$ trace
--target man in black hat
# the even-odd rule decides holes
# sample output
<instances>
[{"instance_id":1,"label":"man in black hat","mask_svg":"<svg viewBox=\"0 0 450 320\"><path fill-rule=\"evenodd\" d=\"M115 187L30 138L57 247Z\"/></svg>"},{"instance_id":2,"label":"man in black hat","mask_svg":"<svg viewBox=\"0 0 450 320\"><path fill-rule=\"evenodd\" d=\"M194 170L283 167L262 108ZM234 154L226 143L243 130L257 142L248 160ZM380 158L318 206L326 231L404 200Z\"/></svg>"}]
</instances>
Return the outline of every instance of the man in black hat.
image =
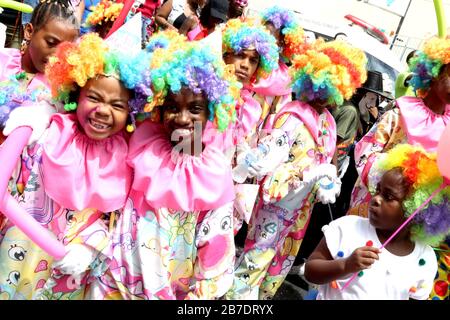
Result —
<instances>
[{"instance_id":1,"label":"man in black hat","mask_svg":"<svg viewBox=\"0 0 450 320\"><path fill-rule=\"evenodd\" d=\"M224 23L228 20L229 0L209 0L206 6L202 10L200 16L200 21L203 27L207 30L207 34L211 33L215 28L218 24Z\"/></svg>"},{"instance_id":2,"label":"man in black hat","mask_svg":"<svg viewBox=\"0 0 450 320\"><path fill-rule=\"evenodd\" d=\"M359 117L358 138L363 137L370 129L384 112L385 110L379 106L383 100L392 100L392 97L388 93L383 90L383 76L381 72L377 71L368 70L366 82L357 91L351 99L353 103L357 108L359 112Z\"/></svg>"}]
</instances>

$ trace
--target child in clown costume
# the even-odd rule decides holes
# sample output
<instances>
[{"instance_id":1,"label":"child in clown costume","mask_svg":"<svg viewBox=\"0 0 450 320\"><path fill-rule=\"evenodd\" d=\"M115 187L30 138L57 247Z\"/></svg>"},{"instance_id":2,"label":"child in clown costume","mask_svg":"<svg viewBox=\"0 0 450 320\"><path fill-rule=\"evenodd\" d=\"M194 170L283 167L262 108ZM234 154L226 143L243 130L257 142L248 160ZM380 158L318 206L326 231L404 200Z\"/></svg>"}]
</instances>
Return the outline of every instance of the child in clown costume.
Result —
<instances>
[{"instance_id":1,"label":"child in clown costume","mask_svg":"<svg viewBox=\"0 0 450 320\"><path fill-rule=\"evenodd\" d=\"M317 299L347 300L352 299L426 300L433 288L433 282L437 269L435 254L430 246L437 244L450 234L450 209L448 203L450 187L445 188L435 195L427 206L419 211L405 227L380 251L379 249L416 209L420 207L442 183L443 179L437 167L436 155L427 153L422 147L405 144L400 144L388 151L386 157L374 165L382 172L381 179L369 187L372 195L368 218L349 215L336 220L324 227L324 237L306 263L305 278L311 282L320 284ZM347 287L343 288L354 273L359 273Z\"/></svg>"},{"instance_id":2,"label":"child in clown costume","mask_svg":"<svg viewBox=\"0 0 450 320\"><path fill-rule=\"evenodd\" d=\"M410 61L409 67L413 75L410 82L418 97L403 96L397 99L395 108L385 113L379 121L357 144L355 148L355 160L359 176L352 193L352 213L367 216L367 207L370 197L367 188L370 180L377 175L372 169L373 164L379 159L383 157L386 152L399 143L409 143L415 145L420 145L428 152L436 152L438 141L447 124L450 123L450 101L448 97L448 82L450 66L450 38L442 39L436 37L425 41L422 51L417 51L415 55Z\"/></svg>"},{"instance_id":3,"label":"child in clown costume","mask_svg":"<svg viewBox=\"0 0 450 320\"><path fill-rule=\"evenodd\" d=\"M149 45L153 50L147 64L149 68L138 87L152 96L144 110L152 113L152 117L137 128L130 141L130 150L127 161L136 173L127 203L117 223L113 238L114 258L109 267L110 276L102 279L105 290L124 299L215 299L223 296L233 283L234 255L232 208L234 195L229 162L224 155L221 146L201 138L207 121L212 121L218 135L235 121L235 107L240 87L233 73L209 47L177 38L170 39L170 33L162 32L157 42Z\"/></svg>"},{"instance_id":4,"label":"child in clown costume","mask_svg":"<svg viewBox=\"0 0 450 320\"><path fill-rule=\"evenodd\" d=\"M342 42L336 41L325 43L319 40L313 47L294 58L291 73L293 80L293 89L298 100L285 105L275 117L273 129L286 131L290 148L288 161L282 164L264 178L255 209L250 221L244 252L238 261L233 288L228 292L227 297L231 299L270 299L274 295L292 266L306 229L315 198L325 201L336 196L340 188L335 166L330 164L336 145L336 124L326 107L341 104L365 81L366 74L365 69L366 59L363 52ZM320 188L315 184L319 181Z\"/></svg>"},{"instance_id":5,"label":"child in clown costume","mask_svg":"<svg viewBox=\"0 0 450 320\"><path fill-rule=\"evenodd\" d=\"M287 64L290 64L294 54L299 54L307 49L306 39L304 33L292 11L282 7L275 6L267 9L261 13L262 24L266 27L276 39L280 52L279 68L275 70L265 79L261 79L252 86L252 90L256 93L254 97L260 102L263 107L263 111L258 128L262 129L263 123L267 123L267 128L271 127L275 115L286 103L291 101L291 95L292 91L291 84L291 79L288 72L288 68Z\"/></svg>"},{"instance_id":6,"label":"child in clown costume","mask_svg":"<svg viewBox=\"0 0 450 320\"><path fill-rule=\"evenodd\" d=\"M32 102L38 117L42 112L45 116L56 111L54 106L44 102L50 99L50 93L49 86L44 74L44 68L49 56L53 54L57 44L63 41L73 41L79 36L79 25L72 6L66 1L62 0L40 1L35 8L30 23L25 24L24 33L24 39L20 50L15 48L0 48L0 144L4 139L2 132L11 112L17 107L27 102ZM36 132L31 139L35 140ZM49 39L48 43L43 39Z\"/></svg>"},{"instance_id":7,"label":"child in clown costume","mask_svg":"<svg viewBox=\"0 0 450 320\"><path fill-rule=\"evenodd\" d=\"M289 148L285 145L269 148L268 143L264 138L273 124L273 120L277 113L286 103L291 101L291 80L286 63L290 62L294 53L299 53L306 48L304 32L292 12L284 8L276 6L263 11L261 15L261 22L275 38L280 51L280 58L278 62L278 68L274 69L267 77L262 77L248 85L250 90L253 94L253 98L261 105L261 113L260 117L250 133L246 135L244 140L239 141L236 149L237 153L238 165L246 160L247 154L252 154L259 144L267 151L262 161L253 161L249 163L248 176L253 183L238 184L236 187L237 191L236 210L240 212L240 216L245 217L245 222L249 222L258 188L255 179L260 178L276 167L279 163L287 160ZM281 139L282 133L273 133ZM271 140L279 140L267 138Z\"/></svg>"},{"instance_id":8,"label":"child in clown costume","mask_svg":"<svg viewBox=\"0 0 450 320\"><path fill-rule=\"evenodd\" d=\"M244 20L238 19L232 19L227 22L222 31L222 46L223 58L226 63L234 67L234 71L239 81L243 86L240 94L241 100L237 107L237 123L222 137L225 139L224 144L227 150L227 154L234 166L234 159L236 151L236 144L238 144L255 131L262 114L262 106L253 96L252 86L258 81L262 81L278 68L278 62L279 56L275 38L269 32L260 22L258 18L248 18ZM251 198L251 194L255 195L254 185L244 184L239 184L245 181L240 181L235 177L237 198L236 200L235 221L234 225L236 234L238 232L244 220L248 220L246 212L252 211L245 204L250 204L255 202L244 198Z\"/></svg>"},{"instance_id":9,"label":"child in clown costume","mask_svg":"<svg viewBox=\"0 0 450 320\"><path fill-rule=\"evenodd\" d=\"M127 137L124 130L127 125L132 128L138 108L132 94L134 76L139 73L129 55L125 57L111 48L95 34L87 34L76 43L63 42L45 68L54 99L65 102L66 114L54 114L49 120L48 128L35 144L25 148L19 165L26 183L24 191L19 197L19 202L32 216L53 233L66 246L67 254L62 260L56 261L36 245L12 223L7 223L3 230L4 236L0 244L0 292L6 299L81 299L85 296L93 298L90 294L90 287L104 268L104 263L111 255L109 236L117 211L123 207L132 182L132 170L126 164L128 149ZM15 127L26 125L34 127L37 119L33 118L32 108L22 107L31 110L27 117L9 119L7 125L11 131Z\"/></svg>"},{"instance_id":10,"label":"child in clown costume","mask_svg":"<svg viewBox=\"0 0 450 320\"><path fill-rule=\"evenodd\" d=\"M396 108L385 113L379 121L358 143L355 148L355 160L359 176L352 193L352 208L349 213L366 217L370 196L367 187L379 173L375 169L374 164L385 156L385 153L399 143L407 143L421 146L428 152L436 152L438 143L444 129L450 122L450 99L448 94L450 85L449 75L450 69L450 38L443 39L434 37L425 42L422 49L416 52L415 56L410 60L409 69L414 74L410 82L416 93L417 97L402 96L396 100ZM448 265L449 253L445 251L437 251L440 262L439 266ZM447 286L447 290L438 289L439 294L433 295L437 300L449 297L449 291ZM449 283L440 269L439 287L445 287L444 283Z\"/></svg>"},{"instance_id":11,"label":"child in clown costume","mask_svg":"<svg viewBox=\"0 0 450 320\"><path fill-rule=\"evenodd\" d=\"M259 19L255 18L249 18L245 20L237 19L228 20L222 31L222 52L225 63L233 65L235 74L238 80L243 86L240 94L241 100L237 108L237 123L232 129L234 133L233 145L254 130L260 118L262 110L260 103L253 98L252 86L259 80L265 79L274 71L278 69L278 60L279 56L275 38L271 35L265 27L261 25Z\"/></svg>"}]
</instances>

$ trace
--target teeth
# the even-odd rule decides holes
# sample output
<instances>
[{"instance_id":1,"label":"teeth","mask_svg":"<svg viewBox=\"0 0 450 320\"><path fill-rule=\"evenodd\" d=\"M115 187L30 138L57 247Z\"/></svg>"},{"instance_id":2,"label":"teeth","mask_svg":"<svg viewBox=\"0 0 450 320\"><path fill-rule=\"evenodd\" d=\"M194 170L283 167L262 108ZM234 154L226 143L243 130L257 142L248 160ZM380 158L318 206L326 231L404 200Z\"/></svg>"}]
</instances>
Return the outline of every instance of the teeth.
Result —
<instances>
[{"instance_id":1,"label":"teeth","mask_svg":"<svg viewBox=\"0 0 450 320\"><path fill-rule=\"evenodd\" d=\"M99 123L94 120L90 119L90 121L91 125L97 129L102 130L103 130L109 127L110 126Z\"/></svg>"},{"instance_id":2,"label":"teeth","mask_svg":"<svg viewBox=\"0 0 450 320\"><path fill-rule=\"evenodd\" d=\"M184 136L189 135L191 134L192 130L188 129L177 129L173 132L180 136Z\"/></svg>"}]
</instances>

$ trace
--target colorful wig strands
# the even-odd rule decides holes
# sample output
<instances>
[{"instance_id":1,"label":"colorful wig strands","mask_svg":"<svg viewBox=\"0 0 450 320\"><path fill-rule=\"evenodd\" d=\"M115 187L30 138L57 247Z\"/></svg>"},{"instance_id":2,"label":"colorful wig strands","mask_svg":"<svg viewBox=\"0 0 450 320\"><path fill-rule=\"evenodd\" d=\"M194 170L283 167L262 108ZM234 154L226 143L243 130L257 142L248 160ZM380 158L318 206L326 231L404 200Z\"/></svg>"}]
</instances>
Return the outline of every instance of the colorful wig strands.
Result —
<instances>
[{"instance_id":1,"label":"colorful wig strands","mask_svg":"<svg viewBox=\"0 0 450 320\"><path fill-rule=\"evenodd\" d=\"M101 25L102 23L110 21L114 21L119 15L124 5L123 3L118 3L114 1L108 0L101 0L97 5L90 8L92 11L87 17L85 22L87 27L93 27L97 25Z\"/></svg>"},{"instance_id":2,"label":"colorful wig strands","mask_svg":"<svg viewBox=\"0 0 450 320\"><path fill-rule=\"evenodd\" d=\"M414 57L410 60L409 69L414 74L410 82L418 97L425 97L430 87L432 80L438 77L440 71L443 65L450 63L450 38L442 39L437 37L433 37L425 42L422 50L417 52Z\"/></svg>"},{"instance_id":3,"label":"colorful wig strands","mask_svg":"<svg viewBox=\"0 0 450 320\"><path fill-rule=\"evenodd\" d=\"M257 51L260 56L260 63L256 73L258 78L265 78L274 70L278 69L279 50L275 39L264 26L263 27L257 19L248 18L244 21L237 19L232 19L227 22L222 32L222 50L224 54L229 52L237 54L246 49L253 48Z\"/></svg>"},{"instance_id":4,"label":"colorful wig strands","mask_svg":"<svg viewBox=\"0 0 450 320\"><path fill-rule=\"evenodd\" d=\"M202 46L195 42L187 42L185 39L181 46L177 37L171 40L179 42L175 44L168 43L164 48L158 47L151 53L148 72L146 72L141 82L136 88L138 94L141 92L150 93L144 111L149 112L154 111L154 108L162 105L168 92L179 93L182 87L187 87L195 93L203 93L209 101L210 121L213 121L220 131L225 130L229 124L235 121L235 106L240 93L241 85L237 80L231 68L224 63L222 59L207 46Z\"/></svg>"},{"instance_id":5,"label":"colorful wig strands","mask_svg":"<svg viewBox=\"0 0 450 320\"><path fill-rule=\"evenodd\" d=\"M350 99L358 87L364 83L367 77L367 73L366 69L367 59L363 51L350 45L345 42L337 40L329 42L325 42L320 38L305 53L294 56L290 70L293 81L293 91L296 95L298 100L309 102L316 100L325 101L330 105L340 105L346 100Z\"/></svg>"},{"instance_id":6,"label":"colorful wig strands","mask_svg":"<svg viewBox=\"0 0 450 320\"><path fill-rule=\"evenodd\" d=\"M284 44L282 52L282 57L286 60L291 60L294 54L300 54L306 51L308 47L304 31L301 27L298 20L292 11L282 7L275 6L267 9L261 14L262 22L263 24L270 23L277 29L279 30L283 36L283 40Z\"/></svg>"},{"instance_id":7,"label":"colorful wig strands","mask_svg":"<svg viewBox=\"0 0 450 320\"><path fill-rule=\"evenodd\" d=\"M407 144L400 144L387 152L387 156L377 165L381 170L386 171L398 167L403 168L403 174L412 187L409 194L403 203L405 213L405 217L408 217L428 199L433 192L439 188L443 181L436 162L436 155L428 153L421 147ZM450 187L446 187L435 196L428 205L423 208L412 220L411 233L412 239L432 245L437 245L450 234L450 209L449 205Z\"/></svg>"}]
</instances>

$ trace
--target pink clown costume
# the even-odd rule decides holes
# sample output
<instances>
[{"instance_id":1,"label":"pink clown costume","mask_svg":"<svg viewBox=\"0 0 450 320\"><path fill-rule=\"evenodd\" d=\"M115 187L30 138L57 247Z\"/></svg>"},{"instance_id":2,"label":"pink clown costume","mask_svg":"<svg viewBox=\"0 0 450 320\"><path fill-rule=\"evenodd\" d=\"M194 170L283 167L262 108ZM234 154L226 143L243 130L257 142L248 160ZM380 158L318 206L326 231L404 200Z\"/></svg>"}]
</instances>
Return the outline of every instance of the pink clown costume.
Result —
<instances>
[{"instance_id":1,"label":"pink clown costume","mask_svg":"<svg viewBox=\"0 0 450 320\"><path fill-rule=\"evenodd\" d=\"M296 94L298 101L289 102L276 114L271 128L272 132L280 130L287 135L289 150L288 160L266 174L262 181L256 204L251 217L243 254L238 258L233 288L227 294L227 299L269 299L273 297L291 268L298 252L308 225L313 206L319 187L316 183L321 175L326 175L320 168L329 167L336 148L336 124L330 112L324 108L320 113L311 104L324 100L328 105L341 104L346 96L350 95L365 78L365 57L361 51L341 42L319 43L294 58L291 73L293 81L293 90ZM349 77L353 80L348 86L342 87L341 77ZM345 72L335 73L334 64L343 64ZM306 176L313 172L318 178L313 182L307 182ZM337 171L333 168L334 180Z\"/></svg>"},{"instance_id":2,"label":"pink clown costume","mask_svg":"<svg viewBox=\"0 0 450 320\"><path fill-rule=\"evenodd\" d=\"M131 138L128 163L135 171L134 181L125 207L117 223L113 237L113 260L110 265L108 275L102 278L102 290L107 298L140 299L158 300L163 299L216 299L224 295L233 283L234 249L232 210L234 193L229 160L225 156L221 139L202 140L204 149L197 155L177 151L170 142L170 134L166 132L162 124L155 120L148 120L141 124ZM217 73L225 66L220 58L216 57L208 47L202 47L194 42L186 42L179 48L169 40L167 47L155 49L151 59L160 59L158 67L149 70L147 83L163 80L164 85L157 90L153 87L154 100L150 110L157 114L165 111L154 107L162 105L166 94L159 90L180 94L177 88L170 85L177 83L195 92L204 92L209 104L217 136L221 135L217 128L223 132L234 117L234 109L239 91L238 83L231 73ZM223 122L217 116L223 112L232 116ZM167 80L168 75L178 75L170 84ZM210 81L199 81L206 75ZM193 77L184 78L187 73Z\"/></svg>"}]
</instances>

